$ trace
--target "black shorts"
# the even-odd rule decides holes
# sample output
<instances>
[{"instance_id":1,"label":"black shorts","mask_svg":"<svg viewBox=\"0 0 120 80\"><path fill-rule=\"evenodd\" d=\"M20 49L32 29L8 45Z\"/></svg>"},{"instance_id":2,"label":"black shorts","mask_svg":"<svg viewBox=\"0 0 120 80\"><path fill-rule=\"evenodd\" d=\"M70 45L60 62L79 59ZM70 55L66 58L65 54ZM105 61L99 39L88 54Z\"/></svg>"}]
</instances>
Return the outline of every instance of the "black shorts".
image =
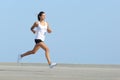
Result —
<instances>
[{"instance_id":1,"label":"black shorts","mask_svg":"<svg viewBox=\"0 0 120 80\"><path fill-rule=\"evenodd\" d=\"M41 42L44 42L40 39L35 39L35 43L37 44Z\"/></svg>"}]
</instances>

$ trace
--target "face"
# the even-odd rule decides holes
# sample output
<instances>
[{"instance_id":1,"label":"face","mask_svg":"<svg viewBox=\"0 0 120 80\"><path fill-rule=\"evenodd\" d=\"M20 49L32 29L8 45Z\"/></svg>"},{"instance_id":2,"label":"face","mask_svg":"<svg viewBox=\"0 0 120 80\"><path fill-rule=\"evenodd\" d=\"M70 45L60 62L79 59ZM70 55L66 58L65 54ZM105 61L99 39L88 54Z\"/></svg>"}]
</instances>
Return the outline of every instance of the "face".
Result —
<instances>
[{"instance_id":1,"label":"face","mask_svg":"<svg viewBox=\"0 0 120 80\"><path fill-rule=\"evenodd\" d=\"M39 17L43 20L45 20L46 15L44 14L46 13L43 14Z\"/></svg>"}]
</instances>

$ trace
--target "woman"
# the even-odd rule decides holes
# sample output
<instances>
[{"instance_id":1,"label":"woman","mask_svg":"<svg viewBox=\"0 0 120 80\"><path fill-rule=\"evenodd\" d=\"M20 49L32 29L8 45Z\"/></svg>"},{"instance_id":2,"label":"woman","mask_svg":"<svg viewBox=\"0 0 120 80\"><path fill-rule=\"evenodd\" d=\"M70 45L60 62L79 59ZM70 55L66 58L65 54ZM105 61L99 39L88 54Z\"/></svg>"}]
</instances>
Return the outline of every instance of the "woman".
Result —
<instances>
[{"instance_id":1,"label":"woman","mask_svg":"<svg viewBox=\"0 0 120 80\"><path fill-rule=\"evenodd\" d=\"M36 34L35 42L36 44L33 49L34 50L31 50L27 52L20 55L19 54L18 62L24 57L29 55L34 54L38 51L38 49L42 48L45 52L46 58L51 69L52 68L57 65L55 64L57 63L52 63L50 59L49 50L49 49L45 43L44 43L46 32L51 33L52 31L49 26L49 25L45 20L45 15L46 17L45 12L44 13L43 11L39 13L38 16L38 21L35 22L31 28L31 31L35 34ZM34 28L37 28L37 30L34 30Z\"/></svg>"}]
</instances>

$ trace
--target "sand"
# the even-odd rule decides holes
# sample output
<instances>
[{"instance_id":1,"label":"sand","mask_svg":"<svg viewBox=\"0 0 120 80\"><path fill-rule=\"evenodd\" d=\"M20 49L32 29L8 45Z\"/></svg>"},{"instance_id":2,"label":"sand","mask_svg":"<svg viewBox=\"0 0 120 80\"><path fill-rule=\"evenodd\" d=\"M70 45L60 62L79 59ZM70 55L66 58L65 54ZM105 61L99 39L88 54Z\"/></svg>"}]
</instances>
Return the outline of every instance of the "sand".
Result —
<instances>
[{"instance_id":1,"label":"sand","mask_svg":"<svg viewBox=\"0 0 120 80\"><path fill-rule=\"evenodd\" d=\"M0 80L120 80L120 65L103 65L87 64L58 64L55 68L51 69L49 68L47 64L33 63L24 63L20 64L14 63L0 63Z\"/></svg>"}]
</instances>

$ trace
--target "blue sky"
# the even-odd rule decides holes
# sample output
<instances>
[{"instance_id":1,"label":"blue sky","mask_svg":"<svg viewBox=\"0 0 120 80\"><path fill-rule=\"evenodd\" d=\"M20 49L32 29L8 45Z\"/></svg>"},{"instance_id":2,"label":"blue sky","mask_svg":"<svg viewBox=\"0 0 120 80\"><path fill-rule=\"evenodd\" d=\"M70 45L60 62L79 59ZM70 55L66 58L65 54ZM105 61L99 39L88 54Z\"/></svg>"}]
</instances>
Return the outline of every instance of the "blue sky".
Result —
<instances>
[{"instance_id":1,"label":"blue sky","mask_svg":"<svg viewBox=\"0 0 120 80\"><path fill-rule=\"evenodd\" d=\"M49 23L52 29L53 29L53 33L51 34L47 34L47 37L45 42L49 47L52 61L59 63L63 63L84 64L120 64L120 9L120 0L54 0L50 1L42 0L1 0L0 3L0 33L1 38L0 43L0 62L16 62L16 59L18 55L32 49L33 48L35 43L34 42L35 35L29 30L32 25L37 19L37 14L41 11L45 11L47 15L46 19ZM22 62L46 63L47 62L44 55L44 52L41 48L35 55L31 55L23 59Z\"/></svg>"}]
</instances>

